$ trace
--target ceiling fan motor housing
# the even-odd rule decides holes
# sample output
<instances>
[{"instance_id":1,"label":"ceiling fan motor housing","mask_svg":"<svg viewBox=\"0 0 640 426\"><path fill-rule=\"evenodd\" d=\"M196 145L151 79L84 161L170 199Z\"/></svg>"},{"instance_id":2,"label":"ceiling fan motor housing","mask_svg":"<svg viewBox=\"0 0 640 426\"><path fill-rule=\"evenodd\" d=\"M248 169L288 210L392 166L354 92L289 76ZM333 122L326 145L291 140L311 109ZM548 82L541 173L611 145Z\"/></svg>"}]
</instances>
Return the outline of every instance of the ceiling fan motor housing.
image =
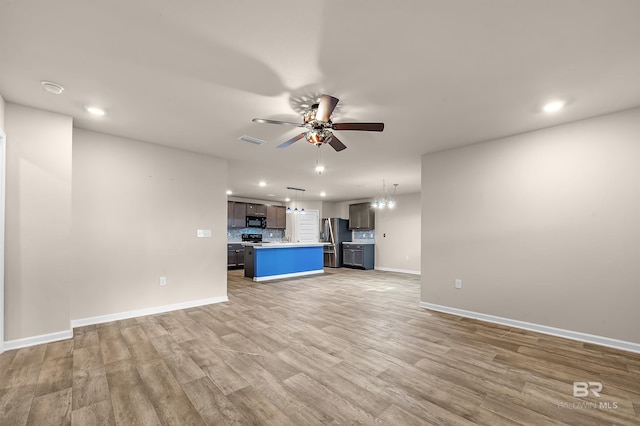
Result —
<instances>
[{"instance_id":1,"label":"ceiling fan motor housing","mask_svg":"<svg viewBox=\"0 0 640 426\"><path fill-rule=\"evenodd\" d=\"M319 104L315 103L304 113L303 117L305 125L309 130L305 136L306 140L310 143L317 146L330 142L333 136L332 132L329 130L332 125L331 121L326 122L318 121L317 117L316 117Z\"/></svg>"},{"instance_id":2,"label":"ceiling fan motor housing","mask_svg":"<svg viewBox=\"0 0 640 426\"><path fill-rule=\"evenodd\" d=\"M306 138L308 142L317 146L330 142L333 136L332 132L326 129L322 129L318 130L314 129L306 133Z\"/></svg>"}]
</instances>

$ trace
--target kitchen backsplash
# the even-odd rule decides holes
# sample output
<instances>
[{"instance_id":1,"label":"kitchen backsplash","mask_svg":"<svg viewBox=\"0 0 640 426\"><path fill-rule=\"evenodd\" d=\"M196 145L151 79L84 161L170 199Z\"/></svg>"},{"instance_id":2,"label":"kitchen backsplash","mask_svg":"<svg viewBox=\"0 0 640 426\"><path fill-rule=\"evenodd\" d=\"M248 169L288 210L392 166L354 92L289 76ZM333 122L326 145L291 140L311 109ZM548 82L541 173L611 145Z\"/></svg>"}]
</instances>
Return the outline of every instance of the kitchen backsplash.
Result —
<instances>
[{"instance_id":1,"label":"kitchen backsplash","mask_svg":"<svg viewBox=\"0 0 640 426\"><path fill-rule=\"evenodd\" d=\"M365 231L352 231L352 242L361 242L374 243L375 241L375 230L367 230Z\"/></svg>"},{"instance_id":2,"label":"kitchen backsplash","mask_svg":"<svg viewBox=\"0 0 640 426\"><path fill-rule=\"evenodd\" d=\"M228 242L241 242L242 238L241 239L242 234L263 234L263 241L267 241L280 242L284 237L284 230L276 229L245 228L234 228L232 229L228 229L227 234L227 238Z\"/></svg>"},{"instance_id":3,"label":"kitchen backsplash","mask_svg":"<svg viewBox=\"0 0 640 426\"><path fill-rule=\"evenodd\" d=\"M241 236L243 233L248 234L263 234L263 241L279 242L283 240L285 234L284 230L252 228L234 228L232 229L228 229L227 236L227 240L230 242L241 242ZM375 243L375 230L367 230L365 231L352 231L352 242Z\"/></svg>"}]
</instances>

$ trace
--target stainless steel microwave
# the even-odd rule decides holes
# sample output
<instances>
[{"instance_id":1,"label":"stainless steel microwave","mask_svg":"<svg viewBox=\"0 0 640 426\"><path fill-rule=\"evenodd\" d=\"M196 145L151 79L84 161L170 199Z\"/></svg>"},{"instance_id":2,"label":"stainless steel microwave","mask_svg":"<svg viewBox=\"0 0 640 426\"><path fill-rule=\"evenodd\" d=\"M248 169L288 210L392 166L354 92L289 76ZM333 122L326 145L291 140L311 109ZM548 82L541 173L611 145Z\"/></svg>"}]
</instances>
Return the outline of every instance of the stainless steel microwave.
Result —
<instances>
[{"instance_id":1,"label":"stainless steel microwave","mask_svg":"<svg viewBox=\"0 0 640 426\"><path fill-rule=\"evenodd\" d=\"M262 228L262 229L266 228L266 217L248 216L246 218L246 227L249 228Z\"/></svg>"}]
</instances>

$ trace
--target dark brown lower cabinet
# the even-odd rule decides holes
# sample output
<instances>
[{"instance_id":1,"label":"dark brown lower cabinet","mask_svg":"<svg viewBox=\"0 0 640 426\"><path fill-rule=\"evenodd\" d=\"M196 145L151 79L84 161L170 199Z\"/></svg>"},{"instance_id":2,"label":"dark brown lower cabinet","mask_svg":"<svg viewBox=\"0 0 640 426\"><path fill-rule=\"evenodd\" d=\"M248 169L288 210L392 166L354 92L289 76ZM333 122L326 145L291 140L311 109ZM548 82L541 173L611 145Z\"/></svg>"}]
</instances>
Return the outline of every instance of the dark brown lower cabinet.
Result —
<instances>
[{"instance_id":1,"label":"dark brown lower cabinet","mask_svg":"<svg viewBox=\"0 0 640 426\"><path fill-rule=\"evenodd\" d=\"M245 255L245 250L243 244L231 243L228 246L228 269L239 268L243 268L245 263L244 261Z\"/></svg>"}]
</instances>

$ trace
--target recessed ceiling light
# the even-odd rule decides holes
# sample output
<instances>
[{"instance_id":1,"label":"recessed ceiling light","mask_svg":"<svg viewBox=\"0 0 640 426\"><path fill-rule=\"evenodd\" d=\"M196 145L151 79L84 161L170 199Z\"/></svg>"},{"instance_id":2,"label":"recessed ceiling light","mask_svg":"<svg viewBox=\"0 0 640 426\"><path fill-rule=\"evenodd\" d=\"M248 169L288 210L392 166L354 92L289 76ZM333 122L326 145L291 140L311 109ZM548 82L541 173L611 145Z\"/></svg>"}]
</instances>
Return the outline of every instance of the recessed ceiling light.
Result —
<instances>
[{"instance_id":1,"label":"recessed ceiling light","mask_svg":"<svg viewBox=\"0 0 640 426\"><path fill-rule=\"evenodd\" d=\"M564 107L565 103L564 101L552 101L543 106L543 111L544 111L548 113L556 112L560 110Z\"/></svg>"},{"instance_id":2,"label":"recessed ceiling light","mask_svg":"<svg viewBox=\"0 0 640 426\"><path fill-rule=\"evenodd\" d=\"M64 88L60 85L56 83L44 80L40 82L40 83L45 91L56 95L61 94L64 90Z\"/></svg>"},{"instance_id":3,"label":"recessed ceiling light","mask_svg":"<svg viewBox=\"0 0 640 426\"><path fill-rule=\"evenodd\" d=\"M233 191L232 193L232 190L227 190L226 193L228 195L232 195Z\"/></svg>"},{"instance_id":4,"label":"recessed ceiling light","mask_svg":"<svg viewBox=\"0 0 640 426\"><path fill-rule=\"evenodd\" d=\"M105 115L105 111L102 109L98 107L92 106L85 106L85 109L90 113L94 115L100 116L104 116Z\"/></svg>"},{"instance_id":5,"label":"recessed ceiling light","mask_svg":"<svg viewBox=\"0 0 640 426\"><path fill-rule=\"evenodd\" d=\"M315 166L315 172L319 174L323 174L322 173L325 169L325 167L323 165L319 164Z\"/></svg>"},{"instance_id":6,"label":"recessed ceiling light","mask_svg":"<svg viewBox=\"0 0 640 426\"><path fill-rule=\"evenodd\" d=\"M324 191L320 193L321 198L322 197L325 197L326 195L326 191L325 193Z\"/></svg>"},{"instance_id":7,"label":"recessed ceiling light","mask_svg":"<svg viewBox=\"0 0 640 426\"><path fill-rule=\"evenodd\" d=\"M266 186L266 182L264 181L260 181L259 184L259 186L264 187Z\"/></svg>"},{"instance_id":8,"label":"recessed ceiling light","mask_svg":"<svg viewBox=\"0 0 640 426\"><path fill-rule=\"evenodd\" d=\"M286 199L285 197L285 202L290 202L291 200L288 196Z\"/></svg>"}]
</instances>

